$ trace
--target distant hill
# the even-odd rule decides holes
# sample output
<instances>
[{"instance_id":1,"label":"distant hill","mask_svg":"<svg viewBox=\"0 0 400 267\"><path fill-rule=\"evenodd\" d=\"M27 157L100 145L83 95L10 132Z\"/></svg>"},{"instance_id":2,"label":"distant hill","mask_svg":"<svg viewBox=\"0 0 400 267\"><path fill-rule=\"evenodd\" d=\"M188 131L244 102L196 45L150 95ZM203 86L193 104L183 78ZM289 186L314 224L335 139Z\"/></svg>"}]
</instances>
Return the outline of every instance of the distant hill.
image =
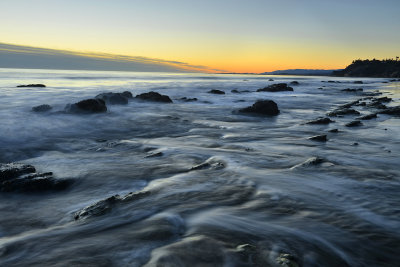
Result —
<instances>
[{"instance_id":1,"label":"distant hill","mask_svg":"<svg viewBox=\"0 0 400 267\"><path fill-rule=\"evenodd\" d=\"M359 59L354 61L348 66L344 70L336 71L333 73L335 76L354 77L370 77L393 78L400 78L400 62L397 58L396 60L392 59L382 60L375 60L377 59L369 60L363 60Z\"/></svg>"},{"instance_id":2,"label":"distant hill","mask_svg":"<svg viewBox=\"0 0 400 267\"><path fill-rule=\"evenodd\" d=\"M334 71L339 71L337 70L330 70L312 69L290 69L286 70L280 70L269 72L259 73L262 75L301 75L320 76L328 76L332 75Z\"/></svg>"}]
</instances>

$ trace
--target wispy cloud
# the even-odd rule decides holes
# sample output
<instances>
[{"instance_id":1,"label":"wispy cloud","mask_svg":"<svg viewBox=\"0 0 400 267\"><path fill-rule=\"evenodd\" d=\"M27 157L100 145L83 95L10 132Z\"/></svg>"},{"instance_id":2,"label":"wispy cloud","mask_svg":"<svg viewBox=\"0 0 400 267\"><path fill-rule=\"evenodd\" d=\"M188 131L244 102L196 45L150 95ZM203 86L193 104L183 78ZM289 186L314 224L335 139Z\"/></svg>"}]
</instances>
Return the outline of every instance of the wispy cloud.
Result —
<instances>
[{"instance_id":1,"label":"wispy cloud","mask_svg":"<svg viewBox=\"0 0 400 267\"><path fill-rule=\"evenodd\" d=\"M0 67L18 67L54 68L58 69L62 68L71 69L75 68L78 69L108 70L141 71L166 71L189 72L224 72L223 70L215 69L199 65L194 65L184 62L137 56L131 56L102 53L80 52L42 48L2 43L0 43Z\"/></svg>"}]
</instances>

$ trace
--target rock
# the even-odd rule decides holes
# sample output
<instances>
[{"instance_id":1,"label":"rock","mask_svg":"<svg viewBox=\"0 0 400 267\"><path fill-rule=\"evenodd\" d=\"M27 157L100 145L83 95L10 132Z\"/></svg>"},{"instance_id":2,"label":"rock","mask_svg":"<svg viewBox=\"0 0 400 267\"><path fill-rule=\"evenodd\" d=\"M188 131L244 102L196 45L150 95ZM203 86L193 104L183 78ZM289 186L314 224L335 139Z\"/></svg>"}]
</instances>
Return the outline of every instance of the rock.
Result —
<instances>
[{"instance_id":1,"label":"rock","mask_svg":"<svg viewBox=\"0 0 400 267\"><path fill-rule=\"evenodd\" d=\"M43 84L28 84L26 85L19 85L16 87L47 87Z\"/></svg>"},{"instance_id":2,"label":"rock","mask_svg":"<svg viewBox=\"0 0 400 267\"><path fill-rule=\"evenodd\" d=\"M335 122L336 121L334 121L329 118L318 118L318 119L307 122L306 124L327 124Z\"/></svg>"},{"instance_id":3,"label":"rock","mask_svg":"<svg viewBox=\"0 0 400 267\"><path fill-rule=\"evenodd\" d=\"M361 92L364 90L362 88L354 89L346 88L348 89L343 89L340 91L347 92Z\"/></svg>"},{"instance_id":4,"label":"rock","mask_svg":"<svg viewBox=\"0 0 400 267\"><path fill-rule=\"evenodd\" d=\"M292 85L299 85L299 82L297 81L293 81L289 83Z\"/></svg>"},{"instance_id":5,"label":"rock","mask_svg":"<svg viewBox=\"0 0 400 267\"><path fill-rule=\"evenodd\" d=\"M347 127L354 127L361 126L363 125L361 121L358 120L352 121L344 125Z\"/></svg>"},{"instance_id":6,"label":"rock","mask_svg":"<svg viewBox=\"0 0 400 267\"><path fill-rule=\"evenodd\" d=\"M317 135L315 136L309 137L309 139L315 141L326 142L327 140L327 135Z\"/></svg>"},{"instance_id":7,"label":"rock","mask_svg":"<svg viewBox=\"0 0 400 267\"><path fill-rule=\"evenodd\" d=\"M135 96L135 98L141 99L141 100L157 102L171 103L173 102L170 98L170 97L166 95L162 95L157 92L156 92L150 91L152 92L144 93L140 94Z\"/></svg>"},{"instance_id":8,"label":"rock","mask_svg":"<svg viewBox=\"0 0 400 267\"><path fill-rule=\"evenodd\" d=\"M316 166L321 164L325 162L326 161L322 158L316 157L311 157L305 161L292 167L291 169L294 169L302 167Z\"/></svg>"},{"instance_id":9,"label":"rock","mask_svg":"<svg viewBox=\"0 0 400 267\"><path fill-rule=\"evenodd\" d=\"M327 113L328 116L332 116L335 117L341 115L358 115L361 113L353 109L347 108L343 108L341 109L337 109L331 112Z\"/></svg>"},{"instance_id":10,"label":"rock","mask_svg":"<svg viewBox=\"0 0 400 267\"><path fill-rule=\"evenodd\" d=\"M196 98L191 98L183 97L178 100L181 100L187 102L193 102L199 100Z\"/></svg>"},{"instance_id":11,"label":"rock","mask_svg":"<svg viewBox=\"0 0 400 267\"><path fill-rule=\"evenodd\" d=\"M341 105L340 108L349 108L353 106L354 105L358 104L360 100L357 100L355 101Z\"/></svg>"},{"instance_id":12,"label":"rock","mask_svg":"<svg viewBox=\"0 0 400 267\"><path fill-rule=\"evenodd\" d=\"M107 111L107 108L105 102L101 99L86 99L74 104L69 104L65 107L65 111L73 113L102 113Z\"/></svg>"},{"instance_id":13,"label":"rock","mask_svg":"<svg viewBox=\"0 0 400 267\"><path fill-rule=\"evenodd\" d=\"M116 105L123 105L128 104L128 99L131 98L132 98L132 94L130 92L126 91L122 93L111 93L113 92L107 93L103 93L96 96L96 99L101 99L107 103L107 104Z\"/></svg>"},{"instance_id":14,"label":"rock","mask_svg":"<svg viewBox=\"0 0 400 267\"><path fill-rule=\"evenodd\" d=\"M233 89L232 91L231 89L231 93L240 93L237 89Z\"/></svg>"},{"instance_id":15,"label":"rock","mask_svg":"<svg viewBox=\"0 0 400 267\"><path fill-rule=\"evenodd\" d=\"M257 100L253 105L239 110L239 112L244 113L253 113L263 115L275 116L279 114L280 112L277 105L274 101L270 100Z\"/></svg>"},{"instance_id":16,"label":"rock","mask_svg":"<svg viewBox=\"0 0 400 267\"><path fill-rule=\"evenodd\" d=\"M215 94L225 94L225 92L220 90L214 89L211 90L206 93Z\"/></svg>"},{"instance_id":17,"label":"rock","mask_svg":"<svg viewBox=\"0 0 400 267\"><path fill-rule=\"evenodd\" d=\"M287 267L299 267L299 265L296 261L295 257L289 254L285 254L281 253L276 259L276 263L280 266Z\"/></svg>"},{"instance_id":18,"label":"rock","mask_svg":"<svg viewBox=\"0 0 400 267\"><path fill-rule=\"evenodd\" d=\"M0 191L5 192L29 192L29 193L55 190L56 191L66 189L70 185L71 181L67 180L58 180L53 177L53 173L49 172L45 173L37 173L34 167L35 166L16 163L10 163L6 164L0 164Z\"/></svg>"},{"instance_id":19,"label":"rock","mask_svg":"<svg viewBox=\"0 0 400 267\"><path fill-rule=\"evenodd\" d=\"M226 167L226 163L220 160L213 158L211 158L206 161L198 165L192 167L187 171L201 170L208 169L212 169L217 170L222 169Z\"/></svg>"},{"instance_id":20,"label":"rock","mask_svg":"<svg viewBox=\"0 0 400 267\"><path fill-rule=\"evenodd\" d=\"M396 107L392 107L386 108L386 109L379 112L379 113L383 114L394 115L400 116L400 106L394 106Z\"/></svg>"},{"instance_id":21,"label":"rock","mask_svg":"<svg viewBox=\"0 0 400 267\"><path fill-rule=\"evenodd\" d=\"M288 86L286 83L279 83L277 84L273 84L263 88L257 90L257 92L274 92L289 91L293 91L293 88Z\"/></svg>"},{"instance_id":22,"label":"rock","mask_svg":"<svg viewBox=\"0 0 400 267\"><path fill-rule=\"evenodd\" d=\"M386 97L382 97L378 98L372 100L374 101L383 102L391 102L392 100L392 98Z\"/></svg>"},{"instance_id":23,"label":"rock","mask_svg":"<svg viewBox=\"0 0 400 267\"><path fill-rule=\"evenodd\" d=\"M273 79L269 79L268 81L275 81Z\"/></svg>"},{"instance_id":24,"label":"rock","mask_svg":"<svg viewBox=\"0 0 400 267\"><path fill-rule=\"evenodd\" d=\"M327 132L335 133L338 133L340 131L337 129L332 129Z\"/></svg>"},{"instance_id":25,"label":"rock","mask_svg":"<svg viewBox=\"0 0 400 267\"><path fill-rule=\"evenodd\" d=\"M352 83L357 84L363 84L363 81L355 81Z\"/></svg>"},{"instance_id":26,"label":"rock","mask_svg":"<svg viewBox=\"0 0 400 267\"><path fill-rule=\"evenodd\" d=\"M36 106L32 108L32 111L37 112L45 112L50 110L53 108L49 105L45 104L37 106Z\"/></svg>"},{"instance_id":27,"label":"rock","mask_svg":"<svg viewBox=\"0 0 400 267\"><path fill-rule=\"evenodd\" d=\"M153 153L149 155L148 155L144 158L147 158L160 157L164 155L162 152L156 152L158 153Z\"/></svg>"},{"instance_id":28,"label":"rock","mask_svg":"<svg viewBox=\"0 0 400 267\"><path fill-rule=\"evenodd\" d=\"M387 106L378 101L373 101L373 102L366 105L368 107L370 107L378 109L387 109Z\"/></svg>"},{"instance_id":29,"label":"rock","mask_svg":"<svg viewBox=\"0 0 400 267\"><path fill-rule=\"evenodd\" d=\"M373 114L370 114L360 117L357 118L357 120L369 120L375 118L377 118L377 114L375 113L371 113Z\"/></svg>"}]
</instances>

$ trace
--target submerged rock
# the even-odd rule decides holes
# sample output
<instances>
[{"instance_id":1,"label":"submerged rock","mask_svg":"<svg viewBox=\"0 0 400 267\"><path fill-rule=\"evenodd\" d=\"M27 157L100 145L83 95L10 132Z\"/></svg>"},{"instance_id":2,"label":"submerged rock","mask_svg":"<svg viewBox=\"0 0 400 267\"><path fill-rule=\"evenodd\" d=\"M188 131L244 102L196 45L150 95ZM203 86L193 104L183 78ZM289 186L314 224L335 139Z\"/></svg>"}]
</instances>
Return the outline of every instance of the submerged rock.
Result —
<instances>
[{"instance_id":1,"label":"submerged rock","mask_svg":"<svg viewBox=\"0 0 400 267\"><path fill-rule=\"evenodd\" d=\"M369 120L375 118L377 118L377 114L375 113L371 113L373 114L370 114L360 117L357 118L357 120Z\"/></svg>"},{"instance_id":2,"label":"submerged rock","mask_svg":"<svg viewBox=\"0 0 400 267\"><path fill-rule=\"evenodd\" d=\"M327 135L317 135L315 136L309 137L309 139L315 141L326 142L327 140Z\"/></svg>"},{"instance_id":3,"label":"submerged rock","mask_svg":"<svg viewBox=\"0 0 400 267\"><path fill-rule=\"evenodd\" d=\"M239 110L239 112L244 113L251 113L263 115L274 116L278 115L280 112L277 105L274 101L270 100L257 100L253 105Z\"/></svg>"},{"instance_id":4,"label":"submerged rock","mask_svg":"<svg viewBox=\"0 0 400 267\"><path fill-rule=\"evenodd\" d=\"M349 108L340 108L342 109L337 109L331 112L327 113L328 116L337 117L335 116L344 115L358 115L361 113L353 109Z\"/></svg>"},{"instance_id":5,"label":"submerged rock","mask_svg":"<svg viewBox=\"0 0 400 267\"><path fill-rule=\"evenodd\" d=\"M336 121L334 121L329 118L318 118L318 119L307 122L306 124L327 124L335 122Z\"/></svg>"},{"instance_id":6,"label":"submerged rock","mask_svg":"<svg viewBox=\"0 0 400 267\"><path fill-rule=\"evenodd\" d=\"M141 99L141 100L158 102L171 103L173 102L170 98L169 96L160 94L157 92L151 91L147 93L143 93L135 96L135 98Z\"/></svg>"},{"instance_id":7,"label":"submerged rock","mask_svg":"<svg viewBox=\"0 0 400 267\"><path fill-rule=\"evenodd\" d=\"M179 99L179 100L187 102L193 102L199 100L196 98L191 98L183 97Z\"/></svg>"},{"instance_id":8,"label":"submerged rock","mask_svg":"<svg viewBox=\"0 0 400 267\"><path fill-rule=\"evenodd\" d=\"M385 110L378 112L382 114L395 115L400 116L400 106L394 106L396 107L392 107L386 108Z\"/></svg>"},{"instance_id":9,"label":"submerged rock","mask_svg":"<svg viewBox=\"0 0 400 267\"><path fill-rule=\"evenodd\" d=\"M325 162L326 161L322 158L318 157L312 157L303 162L292 167L291 169L294 169L302 167L315 166L319 165Z\"/></svg>"},{"instance_id":10,"label":"submerged rock","mask_svg":"<svg viewBox=\"0 0 400 267\"><path fill-rule=\"evenodd\" d=\"M122 93L113 93L111 92L107 93L103 93L96 96L97 99L101 99L107 103L107 104L116 105L120 104L123 105L128 104L128 99L133 98L132 94L128 91L126 91Z\"/></svg>"},{"instance_id":11,"label":"submerged rock","mask_svg":"<svg viewBox=\"0 0 400 267\"><path fill-rule=\"evenodd\" d=\"M200 170L209 169L216 169L214 170L222 169L226 167L226 163L225 162L214 158L211 158L206 161L198 165L191 167L188 171Z\"/></svg>"},{"instance_id":12,"label":"submerged rock","mask_svg":"<svg viewBox=\"0 0 400 267\"><path fill-rule=\"evenodd\" d=\"M19 85L16 87L46 87L46 85L42 84L29 84L25 85Z\"/></svg>"},{"instance_id":13,"label":"submerged rock","mask_svg":"<svg viewBox=\"0 0 400 267\"><path fill-rule=\"evenodd\" d=\"M233 89L232 91L231 89L231 93L240 93L237 89Z\"/></svg>"},{"instance_id":14,"label":"submerged rock","mask_svg":"<svg viewBox=\"0 0 400 267\"><path fill-rule=\"evenodd\" d=\"M297 81L293 81L289 83L292 85L299 85L299 82Z\"/></svg>"},{"instance_id":15,"label":"submerged rock","mask_svg":"<svg viewBox=\"0 0 400 267\"><path fill-rule=\"evenodd\" d=\"M214 89L211 90L206 93L215 94L225 94L225 92L220 90Z\"/></svg>"},{"instance_id":16,"label":"submerged rock","mask_svg":"<svg viewBox=\"0 0 400 267\"><path fill-rule=\"evenodd\" d=\"M37 112L45 112L50 110L53 108L49 105L45 104L37 106L36 106L32 108L32 111Z\"/></svg>"},{"instance_id":17,"label":"submerged rock","mask_svg":"<svg viewBox=\"0 0 400 267\"><path fill-rule=\"evenodd\" d=\"M69 104L65 107L65 111L67 112L76 113L102 113L107 111L107 108L105 103L104 100L100 99L87 99L81 101L74 104Z\"/></svg>"},{"instance_id":18,"label":"submerged rock","mask_svg":"<svg viewBox=\"0 0 400 267\"><path fill-rule=\"evenodd\" d=\"M353 105L357 105L359 103L360 99L349 103L348 103L341 105L340 108L349 108L353 106Z\"/></svg>"},{"instance_id":19,"label":"submerged rock","mask_svg":"<svg viewBox=\"0 0 400 267\"><path fill-rule=\"evenodd\" d=\"M363 125L361 121L358 120L352 121L344 125L347 127L354 127L361 126Z\"/></svg>"},{"instance_id":20,"label":"submerged rock","mask_svg":"<svg viewBox=\"0 0 400 267\"><path fill-rule=\"evenodd\" d=\"M337 129L332 129L327 132L336 133L340 131Z\"/></svg>"},{"instance_id":21,"label":"submerged rock","mask_svg":"<svg viewBox=\"0 0 400 267\"><path fill-rule=\"evenodd\" d=\"M352 83L357 84L363 84L363 81L355 81Z\"/></svg>"},{"instance_id":22,"label":"submerged rock","mask_svg":"<svg viewBox=\"0 0 400 267\"><path fill-rule=\"evenodd\" d=\"M288 86L286 83L279 83L277 84L273 84L263 88L257 90L257 92L274 92L289 91L293 91L293 88Z\"/></svg>"},{"instance_id":23,"label":"submerged rock","mask_svg":"<svg viewBox=\"0 0 400 267\"><path fill-rule=\"evenodd\" d=\"M34 167L35 166L16 163L10 163L6 164L0 164L0 191L5 192L38 192L56 190L56 191L65 189L72 183L68 180L61 180L53 178L53 173L49 172L45 173L37 173Z\"/></svg>"}]
</instances>

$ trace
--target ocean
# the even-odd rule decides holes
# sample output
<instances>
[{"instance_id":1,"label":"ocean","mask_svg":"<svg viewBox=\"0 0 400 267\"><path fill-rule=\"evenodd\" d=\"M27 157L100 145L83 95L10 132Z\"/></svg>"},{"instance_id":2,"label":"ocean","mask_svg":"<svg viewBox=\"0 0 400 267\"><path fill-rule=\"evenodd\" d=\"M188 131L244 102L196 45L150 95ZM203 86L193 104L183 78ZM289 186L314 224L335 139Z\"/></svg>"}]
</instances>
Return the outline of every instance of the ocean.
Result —
<instances>
[{"instance_id":1,"label":"ocean","mask_svg":"<svg viewBox=\"0 0 400 267\"><path fill-rule=\"evenodd\" d=\"M32 165L41 173L52 172L55 179L73 181L65 190L32 192L0 192L0 266L398 266L400 259L400 121L398 116L382 114L369 101L386 96L393 99L386 106L398 106L400 101L400 81L394 82L381 78L359 78L181 73L157 73L0 69L0 163L20 163ZM73 114L63 111L66 105L107 92L129 91L134 95L153 91L169 96L174 103L151 102L132 98L127 105L107 105L107 112L96 114ZM277 103L280 113L276 116L258 116L236 112L260 99L270 99ZM328 117L335 122L327 124L306 124L352 101L358 102L350 106L361 114L347 114ZM277 92L256 92L260 88L277 83L293 83L293 91ZM377 118L362 121L361 126L345 127L355 118L378 111ZM52 111L34 113L31 108L43 104L52 105ZM327 141L309 140L314 135L327 135ZM44 88L15 86L36 83L46 84ZM221 90L226 94L210 94L211 89ZM198 99L189 102L182 97Z\"/></svg>"}]
</instances>

